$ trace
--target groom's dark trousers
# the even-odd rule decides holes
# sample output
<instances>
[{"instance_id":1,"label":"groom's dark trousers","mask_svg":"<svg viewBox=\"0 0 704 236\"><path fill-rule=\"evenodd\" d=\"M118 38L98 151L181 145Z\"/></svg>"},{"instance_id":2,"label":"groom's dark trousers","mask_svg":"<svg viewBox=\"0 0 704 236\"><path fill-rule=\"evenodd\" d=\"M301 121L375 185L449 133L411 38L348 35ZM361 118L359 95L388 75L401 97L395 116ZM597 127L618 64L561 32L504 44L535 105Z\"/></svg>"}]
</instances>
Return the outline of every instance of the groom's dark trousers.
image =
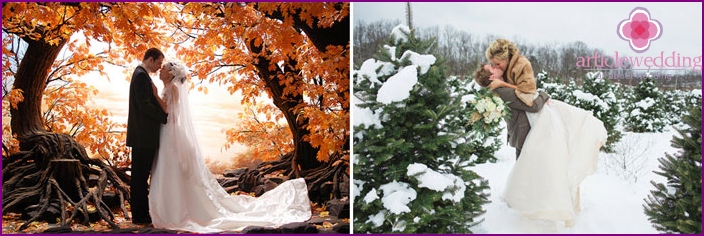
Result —
<instances>
[{"instance_id":1,"label":"groom's dark trousers","mask_svg":"<svg viewBox=\"0 0 704 236\"><path fill-rule=\"evenodd\" d=\"M132 223L150 223L151 219L149 213L148 190L148 186L147 182L149 178L153 162L159 146L161 124L167 123L167 115L158 103L157 99L154 94L152 81L144 67L138 66L134 72L130 84L128 119L126 145L132 148L132 162L130 190L130 205L133 219Z\"/></svg>"},{"instance_id":2,"label":"groom's dark trousers","mask_svg":"<svg viewBox=\"0 0 704 236\"><path fill-rule=\"evenodd\" d=\"M138 148L134 147L132 151L131 188L131 194L130 203L133 220L133 223L150 223L148 196L148 189L149 187L147 183L152 169L152 164L157 152L157 149L151 148Z\"/></svg>"}]
</instances>

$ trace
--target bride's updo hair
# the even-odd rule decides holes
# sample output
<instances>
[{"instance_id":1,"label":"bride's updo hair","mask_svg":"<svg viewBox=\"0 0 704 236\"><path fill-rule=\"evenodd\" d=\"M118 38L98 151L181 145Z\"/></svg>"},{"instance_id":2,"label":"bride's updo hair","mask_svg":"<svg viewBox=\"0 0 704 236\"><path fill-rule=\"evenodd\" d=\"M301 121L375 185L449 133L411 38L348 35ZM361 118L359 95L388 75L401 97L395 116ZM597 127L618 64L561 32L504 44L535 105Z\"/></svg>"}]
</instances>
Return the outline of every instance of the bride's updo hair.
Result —
<instances>
[{"instance_id":1,"label":"bride's updo hair","mask_svg":"<svg viewBox=\"0 0 704 236\"><path fill-rule=\"evenodd\" d=\"M170 72L169 73L174 76L174 80L179 81L177 82L182 83L186 82L188 69L186 67L179 63L175 62L167 62L167 68L168 68Z\"/></svg>"},{"instance_id":2,"label":"bride's updo hair","mask_svg":"<svg viewBox=\"0 0 704 236\"><path fill-rule=\"evenodd\" d=\"M502 60L508 60L519 51L515 44L505 39L497 39L487 48L486 53L486 58L489 60L495 59Z\"/></svg>"}]
</instances>

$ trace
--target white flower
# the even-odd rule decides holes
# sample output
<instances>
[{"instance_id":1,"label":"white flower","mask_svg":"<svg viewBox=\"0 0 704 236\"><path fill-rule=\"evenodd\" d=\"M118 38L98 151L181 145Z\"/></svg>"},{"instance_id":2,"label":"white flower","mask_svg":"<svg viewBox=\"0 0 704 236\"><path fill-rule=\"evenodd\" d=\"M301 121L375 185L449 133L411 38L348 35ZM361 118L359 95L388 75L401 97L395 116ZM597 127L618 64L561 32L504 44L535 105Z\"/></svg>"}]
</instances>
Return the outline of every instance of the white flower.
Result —
<instances>
[{"instance_id":1,"label":"white flower","mask_svg":"<svg viewBox=\"0 0 704 236\"><path fill-rule=\"evenodd\" d=\"M492 123L496 123L499 122L503 115L503 110L501 110L497 108L498 109L493 110L490 115L490 119Z\"/></svg>"},{"instance_id":2,"label":"white flower","mask_svg":"<svg viewBox=\"0 0 704 236\"><path fill-rule=\"evenodd\" d=\"M475 107L476 108L478 112L483 113L485 110L486 104L485 106L484 100L480 100L476 102Z\"/></svg>"},{"instance_id":3,"label":"white flower","mask_svg":"<svg viewBox=\"0 0 704 236\"><path fill-rule=\"evenodd\" d=\"M491 111L488 111L484 113L484 122L488 124L491 122Z\"/></svg>"},{"instance_id":4,"label":"white flower","mask_svg":"<svg viewBox=\"0 0 704 236\"><path fill-rule=\"evenodd\" d=\"M495 115L494 122L499 122L502 116L502 114L501 110L496 110L495 114L494 112Z\"/></svg>"},{"instance_id":5,"label":"white flower","mask_svg":"<svg viewBox=\"0 0 704 236\"><path fill-rule=\"evenodd\" d=\"M496 104L503 104L503 100L499 97L498 96L494 96L493 98Z\"/></svg>"},{"instance_id":6,"label":"white flower","mask_svg":"<svg viewBox=\"0 0 704 236\"><path fill-rule=\"evenodd\" d=\"M487 102L487 110L491 111L496 109L496 104L490 101L490 100L488 101Z\"/></svg>"},{"instance_id":7,"label":"white flower","mask_svg":"<svg viewBox=\"0 0 704 236\"><path fill-rule=\"evenodd\" d=\"M506 107L503 100L497 96L493 96L489 94L480 94L473 102L474 106L471 112L471 122L477 122L483 119L483 123L488 125L493 126L499 123L502 118L506 115Z\"/></svg>"}]
</instances>

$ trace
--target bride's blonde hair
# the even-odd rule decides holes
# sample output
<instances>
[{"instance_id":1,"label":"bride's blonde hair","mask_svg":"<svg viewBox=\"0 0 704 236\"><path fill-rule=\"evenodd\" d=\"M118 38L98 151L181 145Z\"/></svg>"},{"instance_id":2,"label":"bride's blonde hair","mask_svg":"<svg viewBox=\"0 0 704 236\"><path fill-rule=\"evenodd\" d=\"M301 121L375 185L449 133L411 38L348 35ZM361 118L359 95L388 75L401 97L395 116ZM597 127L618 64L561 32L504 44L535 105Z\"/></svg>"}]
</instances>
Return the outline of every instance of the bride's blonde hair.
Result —
<instances>
[{"instance_id":1,"label":"bride's blonde hair","mask_svg":"<svg viewBox=\"0 0 704 236\"><path fill-rule=\"evenodd\" d=\"M505 39L498 39L492 43L487 49L485 54L488 60L497 59L502 60L506 60L510 59L513 55L517 54L518 50L515 44Z\"/></svg>"}]
</instances>

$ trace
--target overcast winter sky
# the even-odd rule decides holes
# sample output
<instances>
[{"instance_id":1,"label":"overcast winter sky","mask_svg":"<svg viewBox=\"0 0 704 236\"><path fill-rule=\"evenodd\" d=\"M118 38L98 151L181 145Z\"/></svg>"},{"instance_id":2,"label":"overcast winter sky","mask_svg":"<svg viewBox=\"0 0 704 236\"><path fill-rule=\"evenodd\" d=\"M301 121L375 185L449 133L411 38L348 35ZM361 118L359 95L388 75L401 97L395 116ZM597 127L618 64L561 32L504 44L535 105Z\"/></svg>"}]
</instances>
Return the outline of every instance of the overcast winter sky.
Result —
<instances>
[{"instance_id":1,"label":"overcast winter sky","mask_svg":"<svg viewBox=\"0 0 704 236\"><path fill-rule=\"evenodd\" d=\"M556 42L567 43L581 40L592 47L598 47L609 53L616 51L633 56L659 56L663 50L666 57L674 51L684 56L696 57L701 56L702 42L702 3L528 3L429 3L411 2L414 27L441 26L450 25L457 29L480 35L492 34L514 40L520 39L529 42L545 43ZM628 42L619 38L616 32L617 26L621 21L627 19L634 7L644 7L650 12L651 18L660 21L663 30L660 38L652 42L649 50L639 55L630 49ZM382 20L401 20L405 25L405 2L385 3L371 3L353 2L353 23L363 21L367 23Z\"/></svg>"}]
</instances>

